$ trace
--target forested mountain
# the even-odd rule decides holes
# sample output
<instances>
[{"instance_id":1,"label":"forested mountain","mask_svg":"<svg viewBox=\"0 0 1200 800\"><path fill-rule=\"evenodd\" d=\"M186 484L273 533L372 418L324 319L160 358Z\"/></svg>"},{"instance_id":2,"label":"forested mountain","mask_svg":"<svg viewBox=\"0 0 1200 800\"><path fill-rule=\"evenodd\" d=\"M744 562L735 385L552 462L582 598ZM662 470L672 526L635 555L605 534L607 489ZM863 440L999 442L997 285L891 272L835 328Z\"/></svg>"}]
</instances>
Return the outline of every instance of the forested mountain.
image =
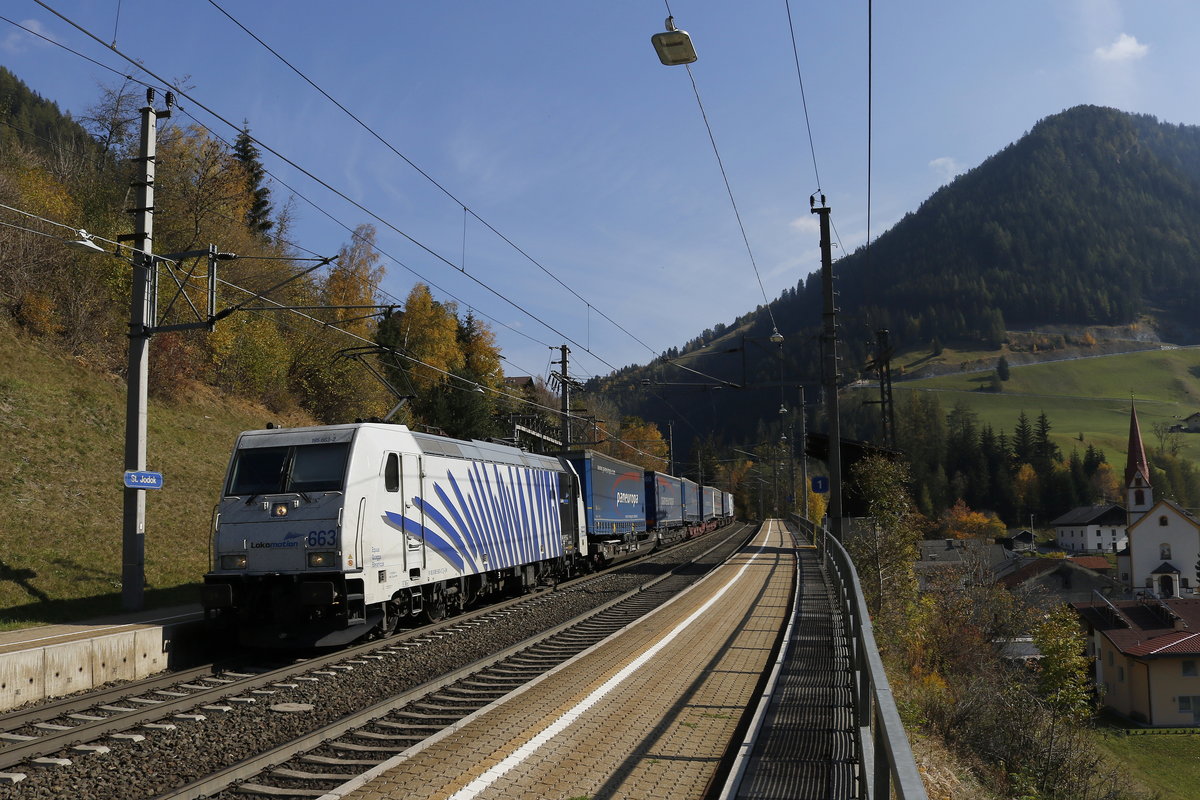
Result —
<instances>
[{"instance_id":1,"label":"forested mountain","mask_svg":"<svg viewBox=\"0 0 1200 800\"><path fill-rule=\"evenodd\" d=\"M1024 137L942 188L873 243L869 252L861 248L836 262L843 382L853 379L871 357L876 329L888 329L895 349L961 340L998 347L1009 330L1052 324L1112 325L1129 323L1150 314L1167 339L1182 343L1200 341L1190 310L1200 301L1200 128L1161 123L1152 117L1092 106L1079 106L1041 120ZM816 270L772 302L773 315L785 340L782 357L765 341L772 329L763 307L711 329L647 367L626 369L611 379L613 389L650 385L631 406L660 423L675 415L723 422L728 440L746 441L778 430L780 403L794 405L797 382L809 385L808 402L817 399L822 301L819 274ZM670 400L672 409L660 403L672 382L706 383ZM716 378L764 391L712 391ZM710 377L703 378L672 366L677 362ZM775 392L782 375L789 387Z\"/></svg>"}]
</instances>

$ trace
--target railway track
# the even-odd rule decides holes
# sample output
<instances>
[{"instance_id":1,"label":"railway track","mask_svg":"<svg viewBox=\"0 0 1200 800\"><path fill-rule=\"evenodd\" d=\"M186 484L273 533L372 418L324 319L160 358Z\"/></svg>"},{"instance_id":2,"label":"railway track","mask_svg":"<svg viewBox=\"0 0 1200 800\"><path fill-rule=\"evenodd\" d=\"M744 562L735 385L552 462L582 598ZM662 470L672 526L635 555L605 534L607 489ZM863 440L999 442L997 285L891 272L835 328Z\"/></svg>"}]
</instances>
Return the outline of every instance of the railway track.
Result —
<instances>
[{"instance_id":1,"label":"railway track","mask_svg":"<svg viewBox=\"0 0 1200 800\"><path fill-rule=\"evenodd\" d=\"M660 603L707 570L742 541L737 528L726 528L714 547L712 537L692 541L602 574L561 585L558 590L521 598L384 640L285 665L202 667L169 677L50 704L0 718L0 772L27 776L5 789L15 798L52 797L68 787L76 796L194 798L218 795L313 796L438 733L595 643ZM691 551L708 552L691 562Z\"/></svg>"}]
</instances>

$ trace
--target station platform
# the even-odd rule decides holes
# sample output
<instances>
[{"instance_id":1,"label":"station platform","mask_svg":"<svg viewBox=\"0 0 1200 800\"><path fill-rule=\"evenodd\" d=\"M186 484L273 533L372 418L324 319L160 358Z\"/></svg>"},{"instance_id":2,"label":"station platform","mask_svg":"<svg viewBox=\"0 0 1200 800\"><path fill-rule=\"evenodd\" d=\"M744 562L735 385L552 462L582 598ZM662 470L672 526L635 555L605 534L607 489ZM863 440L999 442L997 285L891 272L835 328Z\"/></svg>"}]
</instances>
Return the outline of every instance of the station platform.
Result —
<instances>
[{"instance_id":1,"label":"station platform","mask_svg":"<svg viewBox=\"0 0 1200 800\"><path fill-rule=\"evenodd\" d=\"M566 663L534 683L463 720L455 730L431 738L324 796L324 800L397 800L401 798L451 798L457 800L568 797L636 798L646 800L713 797L722 789L732 753L754 747L742 745L766 676L772 672L781 633L787 628L799 563L801 584L813 581L812 595L826 592L814 550L794 547L779 522L769 522L741 553L674 601ZM756 737L755 746L774 738L789 740L798 733L794 720L822 733L832 731L851 712L819 703L803 713L779 714ZM769 760L741 760L736 785L746 788L746 797L771 797L771 782L755 784L755 773L777 769ZM828 793L830 781L808 780L789 798L852 796ZM831 642L814 640L791 649L793 659L814 648L824 651L826 668Z\"/></svg>"},{"instance_id":2,"label":"station platform","mask_svg":"<svg viewBox=\"0 0 1200 800\"><path fill-rule=\"evenodd\" d=\"M193 640L199 636L204 614L197 604L104 617L79 623L47 625L0 632L0 711L93 688L111 681L141 679L166 669L172 662L179 640Z\"/></svg>"}]
</instances>

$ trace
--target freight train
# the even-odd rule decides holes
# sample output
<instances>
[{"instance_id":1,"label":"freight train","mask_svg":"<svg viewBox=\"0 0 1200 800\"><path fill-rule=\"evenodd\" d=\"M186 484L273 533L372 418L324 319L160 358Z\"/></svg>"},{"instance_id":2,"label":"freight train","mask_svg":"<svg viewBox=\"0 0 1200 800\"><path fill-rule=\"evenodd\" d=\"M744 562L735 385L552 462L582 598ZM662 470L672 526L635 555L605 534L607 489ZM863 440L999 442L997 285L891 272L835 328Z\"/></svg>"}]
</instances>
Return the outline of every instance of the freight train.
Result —
<instances>
[{"instance_id":1,"label":"freight train","mask_svg":"<svg viewBox=\"0 0 1200 800\"><path fill-rule=\"evenodd\" d=\"M249 431L239 435L213 521L210 570L200 592L207 617L233 625L244 644L298 647L340 645L369 634L387 635L408 618L440 619L482 599L531 590L732 521L733 495L586 450L556 456L532 454L500 443L458 440L412 431L401 424L359 423L342 425Z\"/></svg>"}]
</instances>

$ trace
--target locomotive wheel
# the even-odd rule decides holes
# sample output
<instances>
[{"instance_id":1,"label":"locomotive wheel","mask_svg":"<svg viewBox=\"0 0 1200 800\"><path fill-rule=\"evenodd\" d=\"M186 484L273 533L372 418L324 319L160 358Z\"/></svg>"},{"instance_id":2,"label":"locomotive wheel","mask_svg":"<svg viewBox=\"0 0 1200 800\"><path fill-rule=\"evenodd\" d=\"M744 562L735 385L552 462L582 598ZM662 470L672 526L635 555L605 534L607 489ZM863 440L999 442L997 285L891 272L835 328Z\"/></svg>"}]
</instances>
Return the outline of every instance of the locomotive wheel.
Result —
<instances>
[{"instance_id":1,"label":"locomotive wheel","mask_svg":"<svg viewBox=\"0 0 1200 800\"><path fill-rule=\"evenodd\" d=\"M431 595L426 597L424 601L422 614L425 621L431 623L443 620L446 616L447 606L445 595L439 589L434 591Z\"/></svg>"}]
</instances>

